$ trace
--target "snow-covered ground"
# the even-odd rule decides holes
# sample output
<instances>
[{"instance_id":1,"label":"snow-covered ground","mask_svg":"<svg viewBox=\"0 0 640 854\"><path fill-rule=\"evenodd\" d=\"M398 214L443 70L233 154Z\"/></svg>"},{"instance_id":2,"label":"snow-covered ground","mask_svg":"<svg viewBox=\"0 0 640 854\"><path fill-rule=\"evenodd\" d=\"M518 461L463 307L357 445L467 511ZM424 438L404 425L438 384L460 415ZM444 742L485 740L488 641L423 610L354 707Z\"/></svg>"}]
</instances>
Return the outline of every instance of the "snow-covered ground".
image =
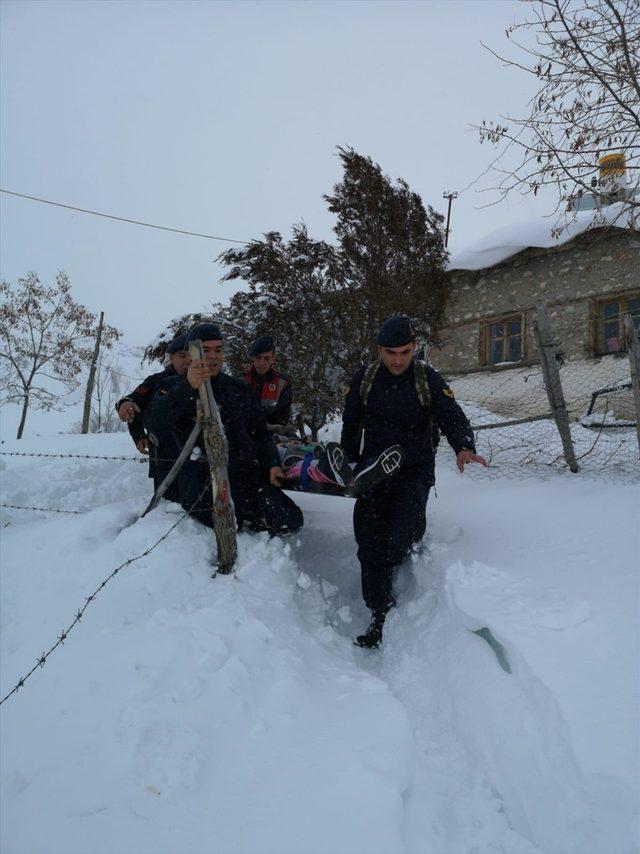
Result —
<instances>
[{"instance_id":1,"label":"snow-covered ground","mask_svg":"<svg viewBox=\"0 0 640 854\"><path fill-rule=\"evenodd\" d=\"M241 534L236 575L211 579L212 535L196 523L186 519L152 552L123 570L99 593L67 640L1 709L2 854L480 854L629 854L639 849L633 827L639 765L638 573L640 488L557 474L542 480L458 476L446 445L439 450L438 496L430 496L426 541L397 576L398 607L390 616L382 650L365 653L350 640L366 623L351 523L352 500L300 495L306 528L292 541ZM150 492L144 466L122 461L9 457L0 456L3 503L82 510L79 516L2 509L2 697L27 672L113 568L152 546L179 517L178 507L165 503L142 521L136 518ZM136 455L127 434L35 437L3 443L2 451Z\"/></svg>"}]
</instances>

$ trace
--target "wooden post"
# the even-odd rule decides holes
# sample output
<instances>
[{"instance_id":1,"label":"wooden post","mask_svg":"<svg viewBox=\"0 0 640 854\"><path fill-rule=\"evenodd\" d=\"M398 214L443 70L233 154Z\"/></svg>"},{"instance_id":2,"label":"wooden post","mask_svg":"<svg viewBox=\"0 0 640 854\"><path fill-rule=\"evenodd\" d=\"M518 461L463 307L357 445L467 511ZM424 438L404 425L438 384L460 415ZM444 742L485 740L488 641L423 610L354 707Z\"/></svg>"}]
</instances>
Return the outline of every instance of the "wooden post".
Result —
<instances>
[{"instance_id":1,"label":"wooden post","mask_svg":"<svg viewBox=\"0 0 640 854\"><path fill-rule=\"evenodd\" d=\"M231 573L237 556L237 543L236 539L237 527L227 470L228 458L228 444L217 404L214 397L210 380L206 380L199 387L198 417L202 426L205 447L210 471L212 494L212 518L217 547L218 571L223 574ZM189 343L189 349L192 360L205 360L201 340L196 340Z\"/></svg>"},{"instance_id":2,"label":"wooden post","mask_svg":"<svg viewBox=\"0 0 640 854\"><path fill-rule=\"evenodd\" d=\"M85 395L83 417L81 430L82 434L87 434L89 429L91 403L94 385L103 327L104 316L104 312L100 312L100 316L96 338L87 384Z\"/></svg>"},{"instance_id":3,"label":"wooden post","mask_svg":"<svg viewBox=\"0 0 640 854\"><path fill-rule=\"evenodd\" d=\"M627 313L624 317L625 335L629 359L631 379L632 384L639 451L640 454L640 342L637 330L635 328L631 316Z\"/></svg>"},{"instance_id":4,"label":"wooden post","mask_svg":"<svg viewBox=\"0 0 640 854\"><path fill-rule=\"evenodd\" d=\"M196 423L182 450L166 476L155 492L150 502L140 518L142 518L155 508L177 476L184 464L190 456L201 432L202 428L200 423Z\"/></svg>"},{"instance_id":5,"label":"wooden post","mask_svg":"<svg viewBox=\"0 0 640 854\"><path fill-rule=\"evenodd\" d=\"M552 339L549 319L545 306L539 302L536 306L536 316L534 320L534 331L540 354L543 375L551 410L561 438L564 452L564 456L570 470L574 473L578 471L578 465L575 455L570 430L568 413L565 402L556 357L555 349Z\"/></svg>"}]
</instances>

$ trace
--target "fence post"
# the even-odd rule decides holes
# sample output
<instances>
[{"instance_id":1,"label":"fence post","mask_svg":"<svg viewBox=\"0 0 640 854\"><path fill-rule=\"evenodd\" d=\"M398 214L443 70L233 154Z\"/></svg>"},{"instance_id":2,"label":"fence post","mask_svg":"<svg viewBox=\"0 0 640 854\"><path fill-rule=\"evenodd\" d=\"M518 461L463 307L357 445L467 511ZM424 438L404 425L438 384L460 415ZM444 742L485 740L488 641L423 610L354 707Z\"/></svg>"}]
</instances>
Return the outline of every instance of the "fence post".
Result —
<instances>
[{"instance_id":1,"label":"fence post","mask_svg":"<svg viewBox=\"0 0 640 854\"><path fill-rule=\"evenodd\" d=\"M552 339L549 319L545 306L541 303L537 303L534 321L534 332L540 353L541 363L545 385L552 413L561 437L565 459L571 471L575 473L579 468L575 455L570 430L568 413L565 402L556 357L555 349Z\"/></svg>"},{"instance_id":2,"label":"fence post","mask_svg":"<svg viewBox=\"0 0 640 854\"><path fill-rule=\"evenodd\" d=\"M99 321L93 354L89 372L85 395L81 434L88 434L91 409L91 404L95 379L98 358L100 349L102 332L103 330L104 312L101 311Z\"/></svg>"},{"instance_id":3,"label":"fence post","mask_svg":"<svg viewBox=\"0 0 640 854\"><path fill-rule=\"evenodd\" d=\"M629 357L631 380L632 384L638 442L640 453L640 342L637 330L635 328L631 316L627 313L624 317L625 335L628 355Z\"/></svg>"}]
</instances>

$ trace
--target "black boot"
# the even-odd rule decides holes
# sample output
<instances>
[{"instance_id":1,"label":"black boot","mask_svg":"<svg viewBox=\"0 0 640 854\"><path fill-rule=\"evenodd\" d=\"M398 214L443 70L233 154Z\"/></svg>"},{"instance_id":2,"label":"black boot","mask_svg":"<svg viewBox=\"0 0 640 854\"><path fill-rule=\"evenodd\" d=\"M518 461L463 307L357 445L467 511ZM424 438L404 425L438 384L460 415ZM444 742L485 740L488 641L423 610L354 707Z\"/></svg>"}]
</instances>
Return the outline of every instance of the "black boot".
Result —
<instances>
[{"instance_id":1,"label":"black boot","mask_svg":"<svg viewBox=\"0 0 640 854\"><path fill-rule=\"evenodd\" d=\"M405 457L405 453L402 445L393 445L386 449L375 459L358 472L354 479L353 492L355 496L364 494L395 473L403 464Z\"/></svg>"},{"instance_id":2,"label":"black boot","mask_svg":"<svg viewBox=\"0 0 640 854\"><path fill-rule=\"evenodd\" d=\"M354 643L361 647L371 649L378 648L382 640L382 633L387 611L382 610L373 610L370 624L365 633L355 638Z\"/></svg>"},{"instance_id":3,"label":"black boot","mask_svg":"<svg viewBox=\"0 0 640 854\"><path fill-rule=\"evenodd\" d=\"M339 485L345 487L349 486L353 479L353 473L348 463L343 449L338 443L332 442L328 442L325 449L318 459L318 470L335 482Z\"/></svg>"}]
</instances>

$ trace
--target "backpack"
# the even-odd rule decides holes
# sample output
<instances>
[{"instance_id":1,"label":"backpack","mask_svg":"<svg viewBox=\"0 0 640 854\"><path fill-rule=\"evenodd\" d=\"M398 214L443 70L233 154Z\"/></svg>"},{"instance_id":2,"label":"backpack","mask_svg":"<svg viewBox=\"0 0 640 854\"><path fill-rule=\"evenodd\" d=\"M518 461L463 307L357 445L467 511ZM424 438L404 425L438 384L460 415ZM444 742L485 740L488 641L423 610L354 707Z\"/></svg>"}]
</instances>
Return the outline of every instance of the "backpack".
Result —
<instances>
[{"instance_id":1,"label":"backpack","mask_svg":"<svg viewBox=\"0 0 640 854\"><path fill-rule=\"evenodd\" d=\"M425 409L425 414L430 415L431 395L428 383L426 369L426 364L423 360L413 359L415 388L420 405ZM368 365L363 376L360 386L360 397L364 410L360 426L357 446L360 447L364 426L364 418L368 396L377 372L381 364L379 360ZM431 435L434 455L440 440L440 431L436 423L431 419Z\"/></svg>"}]
</instances>

